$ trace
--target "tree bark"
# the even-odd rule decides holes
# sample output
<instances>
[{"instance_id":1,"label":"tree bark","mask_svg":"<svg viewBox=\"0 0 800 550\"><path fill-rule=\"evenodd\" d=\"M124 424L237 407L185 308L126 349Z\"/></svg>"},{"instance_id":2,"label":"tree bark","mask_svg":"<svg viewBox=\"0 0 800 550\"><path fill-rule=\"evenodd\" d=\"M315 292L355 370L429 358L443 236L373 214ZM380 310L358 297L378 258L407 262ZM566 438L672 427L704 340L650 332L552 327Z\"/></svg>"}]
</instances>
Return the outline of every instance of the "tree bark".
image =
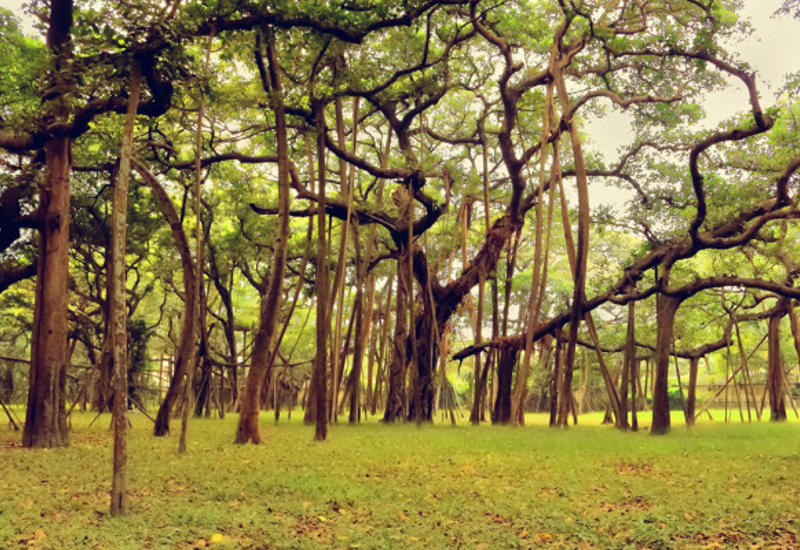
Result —
<instances>
[{"instance_id":1,"label":"tree bark","mask_svg":"<svg viewBox=\"0 0 800 550\"><path fill-rule=\"evenodd\" d=\"M561 331L557 330L554 335L555 339L555 354L552 375L550 379L549 394L549 426L554 427L558 425L558 401L559 397L558 390L563 368L563 342L561 336Z\"/></svg>"},{"instance_id":2,"label":"tree bark","mask_svg":"<svg viewBox=\"0 0 800 550\"><path fill-rule=\"evenodd\" d=\"M289 170L288 147L286 123L279 73L273 37L269 36L267 40L267 54L269 70L269 91L272 95L276 122L276 135L278 159L278 187L279 195L278 234L274 244L274 253L265 295L261 301L259 326L254 345L250 368L241 404L239 421L235 440L236 444L250 442L257 444L261 442L258 424L258 418L260 407L260 391L269 374L268 358L273 341L281 302L281 291L286 263L289 232Z\"/></svg>"},{"instance_id":3,"label":"tree bark","mask_svg":"<svg viewBox=\"0 0 800 550\"><path fill-rule=\"evenodd\" d=\"M780 322L786 310L787 299L779 297L777 311L768 320L768 360L767 383L769 398L771 421L785 421L787 418L785 402L785 392L782 355L780 348Z\"/></svg>"},{"instance_id":4,"label":"tree bark","mask_svg":"<svg viewBox=\"0 0 800 550\"><path fill-rule=\"evenodd\" d=\"M363 290L366 280L366 259L361 257L358 230L354 227L353 236L356 258L356 268L357 274L355 283L356 287L356 294L353 305L355 318L354 323L355 336L354 340L352 369L350 375L350 397L348 423L354 424L360 422L361 382L361 376L364 350L367 336L364 324Z\"/></svg>"},{"instance_id":5,"label":"tree bark","mask_svg":"<svg viewBox=\"0 0 800 550\"><path fill-rule=\"evenodd\" d=\"M141 87L141 73L138 62L133 61L129 100L122 140L119 170L113 192L111 218L111 262L109 266L108 283L109 320L113 363L113 418L114 434L112 479L110 513L114 515L123 515L128 509L127 487L127 418L128 388L127 379L128 343L126 289L126 274L125 253L126 249L128 192L133 148L133 134Z\"/></svg>"},{"instance_id":6,"label":"tree bark","mask_svg":"<svg viewBox=\"0 0 800 550\"><path fill-rule=\"evenodd\" d=\"M188 365L195 351L195 315L195 301L199 299L195 291L195 269L187 238L175 207L165 190L154 176L140 163L132 158L132 166L139 173L150 188L162 214L169 225L181 262L184 292L183 324L181 331L178 350L173 367L169 386L156 416L154 428L154 436L164 436L170 432L170 418L176 402L180 396Z\"/></svg>"},{"instance_id":7,"label":"tree bark","mask_svg":"<svg viewBox=\"0 0 800 550\"><path fill-rule=\"evenodd\" d=\"M558 424L566 428L572 400L572 378L579 325L584 312L586 271L589 241L590 214L587 176L576 121L571 118L568 122L575 166L578 202L578 232L573 279L574 284L570 318L570 327L566 350L562 383L559 389L559 407ZM563 113L571 112L571 104L564 79L562 61L552 64L559 69L555 71L554 80Z\"/></svg>"},{"instance_id":8,"label":"tree bark","mask_svg":"<svg viewBox=\"0 0 800 550\"><path fill-rule=\"evenodd\" d=\"M474 369L474 388L473 405L470 415L470 423L474 425L480 424L481 420L481 402L485 392L485 388L486 376L482 375L489 365L489 359L488 354L485 361L483 370L481 367L481 354L476 354L474 358L475 362ZM479 345L482 341L482 331L485 290L485 276L481 276L479 284L478 301L477 312L475 322L475 343Z\"/></svg>"},{"instance_id":9,"label":"tree bark","mask_svg":"<svg viewBox=\"0 0 800 550\"><path fill-rule=\"evenodd\" d=\"M67 339L67 321L69 253L71 138L56 131L54 136L47 141L44 147L46 168L44 181L41 188L39 209L44 218L40 231L31 351L28 400L22 442L24 447L55 447L69 445L63 396L68 358ZM47 45L54 59L54 72L50 83L56 94L43 102L48 121L56 129L67 121L71 108L68 91L75 85L61 72L68 70L67 64L71 56L70 47L73 5L71 0L51 0Z\"/></svg>"},{"instance_id":10,"label":"tree bark","mask_svg":"<svg viewBox=\"0 0 800 550\"><path fill-rule=\"evenodd\" d=\"M620 398L618 425L621 429L628 429L628 390L629 380L633 379L634 364L636 360L635 321L635 301L630 301L628 307L627 330L623 369L620 384L619 398ZM631 394L631 408L635 408L635 396Z\"/></svg>"},{"instance_id":11,"label":"tree bark","mask_svg":"<svg viewBox=\"0 0 800 550\"><path fill-rule=\"evenodd\" d=\"M409 289L408 272L405 268L406 264L404 260L405 254L398 255L397 266L397 286L395 310L396 314L394 330L392 341L392 354L389 369L388 386L385 410L383 418L383 422L394 422L405 418L406 408L406 367L408 362L407 343L407 303Z\"/></svg>"},{"instance_id":12,"label":"tree bark","mask_svg":"<svg viewBox=\"0 0 800 550\"><path fill-rule=\"evenodd\" d=\"M31 345L31 361L26 419L22 441L24 447L55 447L68 445L68 438L63 395L68 354L67 349L67 326L69 227L69 192L71 144L67 137L53 138L45 147L46 161L45 183L40 194L41 207L46 216L40 235L34 314L34 326Z\"/></svg>"},{"instance_id":13,"label":"tree bark","mask_svg":"<svg viewBox=\"0 0 800 550\"><path fill-rule=\"evenodd\" d=\"M512 346L504 346L499 349L499 355L497 365L497 395L494 406L493 423L506 424L511 422L512 410L512 393L511 395L513 371L516 364L517 350Z\"/></svg>"},{"instance_id":14,"label":"tree bark","mask_svg":"<svg viewBox=\"0 0 800 550\"><path fill-rule=\"evenodd\" d=\"M325 441L327 437L327 423L326 374L328 337L330 326L328 310L329 277L328 254L328 246L326 234L326 177L324 104L315 104L316 143L319 195L317 222L318 240L317 273L315 282L316 302L316 352L311 381L311 396L315 402L315 430L314 441Z\"/></svg>"},{"instance_id":15,"label":"tree bark","mask_svg":"<svg viewBox=\"0 0 800 550\"><path fill-rule=\"evenodd\" d=\"M696 397L696 390L699 362L699 357L692 357L690 360L689 383L688 382L686 409L686 414L685 418L687 425L694 425L695 421Z\"/></svg>"},{"instance_id":16,"label":"tree bark","mask_svg":"<svg viewBox=\"0 0 800 550\"><path fill-rule=\"evenodd\" d=\"M657 337L654 370L653 397L653 408L651 430L651 434L658 435L667 433L670 428L670 410L668 396L668 377L675 316L680 303L678 298L657 293Z\"/></svg>"},{"instance_id":17,"label":"tree bark","mask_svg":"<svg viewBox=\"0 0 800 550\"><path fill-rule=\"evenodd\" d=\"M638 431L638 411L640 407L640 400L644 400L641 394L640 363L638 359L634 358L632 363L631 382L631 398L630 402L631 418L631 431Z\"/></svg>"}]
</instances>

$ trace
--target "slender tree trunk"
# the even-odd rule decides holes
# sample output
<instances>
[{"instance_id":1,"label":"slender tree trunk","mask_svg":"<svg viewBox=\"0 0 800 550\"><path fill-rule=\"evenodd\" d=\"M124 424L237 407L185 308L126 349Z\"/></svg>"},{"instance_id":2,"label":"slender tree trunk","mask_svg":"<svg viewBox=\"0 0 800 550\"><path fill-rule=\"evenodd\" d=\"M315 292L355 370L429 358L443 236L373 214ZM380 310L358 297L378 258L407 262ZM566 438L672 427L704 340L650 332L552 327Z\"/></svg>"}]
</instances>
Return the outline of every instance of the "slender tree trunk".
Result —
<instances>
[{"instance_id":1,"label":"slender tree trunk","mask_svg":"<svg viewBox=\"0 0 800 550\"><path fill-rule=\"evenodd\" d=\"M635 301L629 301L628 306L627 331L624 361L619 394L620 400L618 426L623 429L628 429L628 391L629 379L633 381L634 364L636 360L635 321ZM632 391L631 400L631 408L635 408L635 397Z\"/></svg>"},{"instance_id":2,"label":"slender tree trunk","mask_svg":"<svg viewBox=\"0 0 800 550\"><path fill-rule=\"evenodd\" d=\"M363 401L365 417L370 408L372 401L374 388L373 384L374 376L374 355L376 341L375 320L375 303L376 281L374 275L370 274L368 278L367 306L365 313L363 333L363 348L362 353L366 354L367 364L367 369L365 389L365 393ZM367 262L371 254L371 240L369 240L367 248L367 258L362 258L362 262Z\"/></svg>"},{"instance_id":3,"label":"slender tree trunk","mask_svg":"<svg viewBox=\"0 0 800 550\"><path fill-rule=\"evenodd\" d=\"M326 187L325 136L324 105L315 104L316 145L319 193L317 223L318 239L317 274L315 282L316 302L316 352L311 381L311 396L315 401L315 431L314 440L324 442L327 438L327 421L326 392L327 342L330 325L328 311L329 275L325 205Z\"/></svg>"},{"instance_id":4,"label":"slender tree trunk","mask_svg":"<svg viewBox=\"0 0 800 550\"><path fill-rule=\"evenodd\" d=\"M228 350L227 360L229 364L220 371L220 395L219 400L221 407L220 412L224 414L225 405L224 388L224 373L226 368L230 370L232 381L236 379L238 356L235 332L235 316L231 292L234 277L233 270L223 279L219 271L215 248L210 239L206 242L209 253L209 265L212 276L212 280L222 303L225 313L225 319L223 323L223 327ZM209 217L213 217L213 208L208 213ZM230 384L234 389L234 401L235 399L235 383Z\"/></svg>"},{"instance_id":5,"label":"slender tree trunk","mask_svg":"<svg viewBox=\"0 0 800 550\"><path fill-rule=\"evenodd\" d=\"M112 372L113 366L111 346L111 329L110 300L107 292L105 303L103 304L104 322L104 332L103 341L101 345L98 369L98 376L95 384L94 401L94 410L98 413L106 412L110 410L111 404L111 398L113 389L112 384ZM106 262L107 274L110 270L112 262L111 253L112 246L107 246ZM107 280L106 287L108 288L109 284Z\"/></svg>"},{"instance_id":6,"label":"slender tree trunk","mask_svg":"<svg viewBox=\"0 0 800 550\"><path fill-rule=\"evenodd\" d=\"M761 421L761 410L757 403L749 370L748 361L748 356L745 352L738 323L734 321L733 322L737 337L737 345L741 359L741 368L744 375L746 400L748 409L748 418L751 417L750 407L752 406L755 410L758 420Z\"/></svg>"},{"instance_id":7,"label":"slender tree trunk","mask_svg":"<svg viewBox=\"0 0 800 550\"><path fill-rule=\"evenodd\" d=\"M558 401L559 397L558 390L563 368L563 343L559 329L555 334L555 355L552 376L550 380L549 395L549 411L550 413L549 420L550 427L557 426L558 416Z\"/></svg>"},{"instance_id":8,"label":"slender tree trunk","mask_svg":"<svg viewBox=\"0 0 800 550\"><path fill-rule=\"evenodd\" d=\"M181 260L184 294L183 325L181 331L178 351L173 367L169 386L156 416L154 428L154 436L163 436L169 433L170 418L181 392L188 365L195 351L195 304L196 300L195 269L187 238L174 205L164 189L155 177L140 163L132 158L132 166L142 177L151 190L160 210L170 227L175 245Z\"/></svg>"},{"instance_id":9,"label":"slender tree trunk","mask_svg":"<svg viewBox=\"0 0 800 550\"><path fill-rule=\"evenodd\" d=\"M194 417L201 417L205 409L205 416L210 416L213 375L213 368L209 355L209 346L208 339L209 333L207 324L208 308L208 301L202 275L205 271L206 260L205 246L209 239L209 233L201 231L202 227L199 224L196 228L196 243L195 243L197 270L202 276L196 280L196 291L199 297L198 304L198 338L199 344L194 365L195 372L199 368L199 378L193 375L192 379L196 381L192 394L194 398ZM200 195L200 187L201 167L196 165L196 195L197 199L196 210L201 212ZM200 216L197 217L197 224L201 222ZM201 135L198 139L202 139Z\"/></svg>"},{"instance_id":10,"label":"slender tree trunk","mask_svg":"<svg viewBox=\"0 0 800 550\"><path fill-rule=\"evenodd\" d=\"M359 243L358 232L354 229L353 237L356 254L357 277L356 283L356 294L353 307L355 316L354 325L355 336L354 340L352 369L350 375L351 384L349 389L350 398L348 422L352 424L360 422L361 376L364 349L367 335L364 326L363 289L366 277L366 261L361 256Z\"/></svg>"},{"instance_id":11,"label":"slender tree trunk","mask_svg":"<svg viewBox=\"0 0 800 550\"><path fill-rule=\"evenodd\" d=\"M480 410L481 401L485 391L485 382L486 378L483 374L483 370L488 367L489 361L488 355L485 362L485 368L481 370L481 354L476 354L475 357L473 406L470 415L470 420L471 424L476 425L480 424L481 419ZM478 301L475 325L475 344L482 343L482 330L485 290L485 276L481 273L479 285Z\"/></svg>"},{"instance_id":12,"label":"slender tree trunk","mask_svg":"<svg viewBox=\"0 0 800 550\"><path fill-rule=\"evenodd\" d=\"M534 347L533 334L538 324L542 301L542 285L546 277L545 265L547 260L542 259L542 243L544 216L543 212L544 186L547 179L545 170L547 155L547 143L551 128L551 114L553 99L553 84L551 83L547 88L540 144L539 180L535 213L534 248L534 269L527 311L527 324L525 332L525 345L521 365L517 375L512 404L512 423L524 424L524 400L527 393L527 384ZM554 196L551 189L551 201L549 210L548 237L549 244L549 231L552 225L553 203ZM558 159L555 149L551 172L561 169L556 165Z\"/></svg>"},{"instance_id":13,"label":"slender tree trunk","mask_svg":"<svg viewBox=\"0 0 800 550\"><path fill-rule=\"evenodd\" d=\"M558 425L567 426L569 410L572 400L572 375L580 321L583 316L585 297L585 287L589 240L590 212L587 175L576 121L572 118L568 121L575 168L578 202L578 234L574 269L573 273L574 285L570 317L570 326L565 359L564 371L560 390ZM554 81L563 113L571 112L572 106L568 94L563 72L563 58L555 64Z\"/></svg>"},{"instance_id":14,"label":"slender tree trunk","mask_svg":"<svg viewBox=\"0 0 800 550\"><path fill-rule=\"evenodd\" d=\"M270 34L267 39L268 72L259 62L263 82L268 83L266 91L272 96L276 122L276 133L278 165L278 234L274 244L274 253L265 295L261 303L259 328L256 337L250 369L241 403L239 422L235 442L240 443L250 442L257 444L261 442L258 424L260 405L259 395L265 379L268 379L268 355L275 335L281 301L281 293L286 262L289 233L289 204L290 200L288 147L286 123L277 57L273 38Z\"/></svg>"},{"instance_id":15,"label":"slender tree trunk","mask_svg":"<svg viewBox=\"0 0 800 550\"><path fill-rule=\"evenodd\" d=\"M192 193L195 218L195 251L194 266L195 270L194 289L195 300L192 311L192 317L195 318L193 339L197 344L192 353L187 365L187 373L183 396L181 423L178 448L178 453L185 453L187 449L187 435L190 409L192 405L192 399L195 395L194 387L195 383L195 376L199 362L205 358L207 352L205 295L203 283L205 256L204 236L202 220L202 202L201 197L203 125L205 105L205 96L201 92L198 104L194 146L194 175ZM207 37L203 75L207 74L213 37L213 33Z\"/></svg>"},{"instance_id":16,"label":"slender tree trunk","mask_svg":"<svg viewBox=\"0 0 800 550\"><path fill-rule=\"evenodd\" d=\"M638 411L640 404L640 392L636 389L641 387L640 377L639 360L634 357L632 364L631 381L631 398L630 402L631 404L630 408L631 412L631 431L638 431Z\"/></svg>"},{"instance_id":17,"label":"slender tree trunk","mask_svg":"<svg viewBox=\"0 0 800 550\"><path fill-rule=\"evenodd\" d=\"M667 433L670 428L670 409L668 397L668 383L670 356L673 338L673 331L675 316L680 303L680 299L658 293L657 298L657 335L654 371L653 398L653 412L651 428L651 434L658 435Z\"/></svg>"},{"instance_id":18,"label":"slender tree trunk","mask_svg":"<svg viewBox=\"0 0 800 550\"><path fill-rule=\"evenodd\" d=\"M331 383L329 389L330 410L329 420L336 423L338 412L337 401L340 387L339 383L344 367L344 357L340 352L340 345L345 306L344 293L344 284L346 273L347 245L351 228L350 218L352 211L352 187L351 182L347 175L346 163L343 159L339 159L339 171L340 189L343 193L347 209L346 219L342 222L338 255L331 294L330 315L336 305L333 342L331 349ZM345 150L345 132L341 98L337 98L335 102L336 128L338 146Z\"/></svg>"},{"instance_id":19,"label":"slender tree trunk","mask_svg":"<svg viewBox=\"0 0 800 550\"><path fill-rule=\"evenodd\" d=\"M129 98L122 140L119 169L113 192L111 216L111 259L108 280L109 321L113 362L114 381L113 414L114 437L112 479L110 511L111 515L123 515L128 509L127 487L127 417L128 387L127 383L128 339L127 322L125 253L126 249L128 193L133 147L133 134L141 87L141 72L138 63L133 61Z\"/></svg>"},{"instance_id":20,"label":"slender tree trunk","mask_svg":"<svg viewBox=\"0 0 800 550\"><path fill-rule=\"evenodd\" d=\"M387 363L386 358L388 352L389 330L390 325L389 320L392 304L393 291L394 289L393 282L391 279L388 283L389 287L382 312L381 321L381 328L377 359L377 371L375 384L375 388L371 405L371 414L375 415L382 400L383 389L389 367Z\"/></svg>"},{"instance_id":21,"label":"slender tree trunk","mask_svg":"<svg viewBox=\"0 0 800 550\"><path fill-rule=\"evenodd\" d=\"M690 360L689 382L687 391L686 414L685 418L687 425L694 425L695 421L696 397L697 378L698 374L699 358L693 356Z\"/></svg>"}]
</instances>

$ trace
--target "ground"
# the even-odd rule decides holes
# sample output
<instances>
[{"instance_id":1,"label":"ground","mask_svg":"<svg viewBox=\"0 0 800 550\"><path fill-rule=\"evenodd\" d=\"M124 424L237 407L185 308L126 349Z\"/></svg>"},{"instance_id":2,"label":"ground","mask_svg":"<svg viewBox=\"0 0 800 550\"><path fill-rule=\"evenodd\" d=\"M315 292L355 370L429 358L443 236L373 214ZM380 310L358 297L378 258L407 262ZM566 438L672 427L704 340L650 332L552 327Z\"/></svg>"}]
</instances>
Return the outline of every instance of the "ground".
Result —
<instances>
[{"instance_id":1,"label":"ground","mask_svg":"<svg viewBox=\"0 0 800 550\"><path fill-rule=\"evenodd\" d=\"M795 421L783 424L730 424L705 422L690 430L678 425L665 437L620 432L599 424L599 415L583 416L579 426L563 430L549 430L541 416L528 417L528 427L383 425L373 421L355 427L342 423L332 428L328 443L312 443L313 430L295 417L276 425L265 413L262 417L263 445L233 445L236 417L191 420L188 453L177 455L177 436L154 439L148 419L133 413L130 446L130 515L113 519L108 513L111 459L110 418L75 412L69 449L27 450L19 447L19 436L4 424L0 432L0 546L15 548L295 548L475 548L800 548L800 425Z\"/></svg>"}]
</instances>

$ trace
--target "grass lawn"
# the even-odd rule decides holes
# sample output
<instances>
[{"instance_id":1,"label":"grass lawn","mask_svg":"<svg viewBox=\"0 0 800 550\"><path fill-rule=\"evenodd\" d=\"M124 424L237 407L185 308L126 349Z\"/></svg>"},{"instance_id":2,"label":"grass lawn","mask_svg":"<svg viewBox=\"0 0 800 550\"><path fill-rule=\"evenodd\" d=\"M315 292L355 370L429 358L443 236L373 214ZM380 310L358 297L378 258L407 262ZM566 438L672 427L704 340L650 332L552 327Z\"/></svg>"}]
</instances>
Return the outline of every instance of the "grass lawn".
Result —
<instances>
[{"instance_id":1,"label":"grass lawn","mask_svg":"<svg viewBox=\"0 0 800 550\"><path fill-rule=\"evenodd\" d=\"M739 548L800 548L800 423L726 424L705 422L688 431L676 416L673 431L664 437L619 432L600 424L597 414L581 417L581 425L564 430L548 429L543 416L530 416L527 428L438 424L429 426L366 424L350 427L344 422L332 428L328 443L312 443L313 430L295 418L276 424L262 417L263 445L233 446L236 417L191 420L188 454L176 455L177 437L153 438L149 420L133 413L129 453L131 514L121 519L108 516L111 443L108 416L90 426L94 413L74 414L71 447L57 450L26 450L19 447L19 436L4 425L0 430L0 547L17 548L235 548Z\"/></svg>"}]
</instances>

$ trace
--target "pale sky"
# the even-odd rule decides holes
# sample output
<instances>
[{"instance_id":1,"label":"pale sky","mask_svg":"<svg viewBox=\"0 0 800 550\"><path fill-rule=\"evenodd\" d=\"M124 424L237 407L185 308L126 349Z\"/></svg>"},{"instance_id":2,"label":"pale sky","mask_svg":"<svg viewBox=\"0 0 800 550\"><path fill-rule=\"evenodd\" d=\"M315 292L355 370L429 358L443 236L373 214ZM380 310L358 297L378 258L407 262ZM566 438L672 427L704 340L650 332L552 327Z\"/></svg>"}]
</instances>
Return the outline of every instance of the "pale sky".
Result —
<instances>
[{"instance_id":1,"label":"pale sky","mask_svg":"<svg viewBox=\"0 0 800 550\"><path fill-rule=\"evenodd\" d=\"M731 50L735 51L757 71L757 83L763 108L775 104L777 92L785 80L785 75L800 71L800 21L787 16L771 17L781 5L781 0L745 0L741 15L752 22L753 32L750 36L731 45ZM586 128L593 141L587 145L587 150L599 152L611 163L617 158L617 148L633 142L629 117L618 110L609 113L606 117L589 121ZM707 94L704 106L707 114L700 127L710 128L722 121L748 109L749 101L744 85L740 80L731 77L728 89ZM621 206L628 197L615 187L606 185L601 181L593 181L590 187L590 201L591 205L606 204Z\"/></svg>"},{"instance_id":2,"label":"pale sky","mask_svg":"<svg viewBox=\"0 0 800 550\"><path fill-rule=\"evenodd\" d=\"M781 0L745 0L741 15L752 22L754 31L752 35L730 46L736 52L757 71L762 106L766 107L775 103L777 91L783 83L785 75L800 71L800 21L787 16L771 17L781 4ZM629 116L612 109L606 117L589 121L585 129L593 141L587 145L587 150L599 152L611 163L615 159L617 148L632 141ZM707 114L702 126L710 127L748 108L748 99L741 82L732 78L729 89L708 94L705 103ZM620 204L626 199L617 188L607 187L600 182L593 182L591 192L591 204ZM24 0L0 0L0 5L18 15L24 32L33 32L28 18L22 17L22 5Z\"/></svg>"}]
</instances>

